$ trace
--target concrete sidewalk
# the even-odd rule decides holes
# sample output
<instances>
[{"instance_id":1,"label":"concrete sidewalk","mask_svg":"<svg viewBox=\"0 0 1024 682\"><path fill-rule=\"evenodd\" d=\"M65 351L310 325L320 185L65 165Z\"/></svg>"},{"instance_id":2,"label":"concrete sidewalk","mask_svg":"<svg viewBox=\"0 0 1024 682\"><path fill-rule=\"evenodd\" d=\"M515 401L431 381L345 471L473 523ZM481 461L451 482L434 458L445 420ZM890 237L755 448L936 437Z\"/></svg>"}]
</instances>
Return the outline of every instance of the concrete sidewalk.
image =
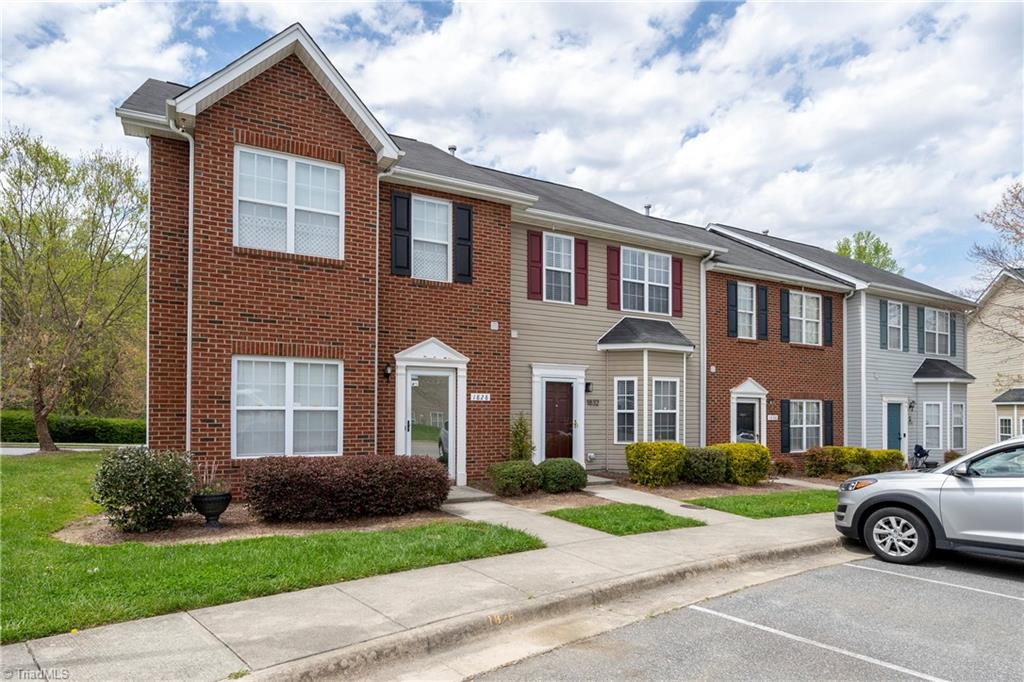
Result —
<instances>
[{"instance_id":1,"label":"concrete sidewalk","mask_svg":"<svg viewBox=\"0 0 1024 682\"><path fill-rule=\"evenodd\" d=\"M724 567L823 550L839 543L831 513L763 520L747 520L619 538L583 528L576 540L568 537L570 530L548 528L559 544L539 550L396 573L43 638L2 647L3 673L15 679L38 678L42 671L71 680L218 680L240 670L256 671L255 678L278 679L311 678L324 673L340 674L460 643L508 623L550 617ZM464 503L462 517L475 517L467 508L493 502ZM486 514L509 513L499 508Z\"/></svg>"}]
</instances>

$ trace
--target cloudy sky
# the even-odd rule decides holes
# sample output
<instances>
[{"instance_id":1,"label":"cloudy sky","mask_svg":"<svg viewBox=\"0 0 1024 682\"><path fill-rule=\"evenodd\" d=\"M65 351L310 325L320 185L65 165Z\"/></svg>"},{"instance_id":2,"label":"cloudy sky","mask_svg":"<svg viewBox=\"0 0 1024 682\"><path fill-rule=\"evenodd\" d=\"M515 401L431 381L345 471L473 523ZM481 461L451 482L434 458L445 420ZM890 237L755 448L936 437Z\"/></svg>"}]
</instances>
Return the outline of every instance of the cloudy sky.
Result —
<instances>
[{"instance_id":1,"label":"cloudy sky","mask_svg":"<svg viewBox=\"0 0 1024 682\"><path fill-rule=\"evenodd\" d=\"M992 238L974 216L994 203L1007 183L1021 178L1024 119L1021 3L727 3L591 4L309 3L283 2L76 4L7 2L3 9L3 125L26 126L71 154L98 145L123 150L145 164L145 141L124 137L112 110L148 76L192 84L294 21L302 22L389 131L445 146L455 143L466 160L583 187L638 209L650 201L656 214L697 224L726 222L827 246L857 229L873 229L891 243L909 275L950 290L970 285L975 268L964 256L971 243Z\"/></svg>"}]
</instances>

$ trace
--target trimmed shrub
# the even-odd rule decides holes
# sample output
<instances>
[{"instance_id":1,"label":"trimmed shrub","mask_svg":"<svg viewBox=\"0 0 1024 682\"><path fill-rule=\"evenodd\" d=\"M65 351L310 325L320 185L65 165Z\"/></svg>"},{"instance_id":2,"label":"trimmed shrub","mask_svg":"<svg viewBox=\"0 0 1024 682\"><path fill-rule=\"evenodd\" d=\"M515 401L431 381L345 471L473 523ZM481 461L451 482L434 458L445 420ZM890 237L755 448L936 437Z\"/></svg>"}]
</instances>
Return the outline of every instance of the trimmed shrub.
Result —
<instances>
[{"instance_id":1,"label":"trimmed shrub","mask_svg":"<svg viewBox=\"0 0 1024 682\"><path fill-rule=\"evenodd\" d=\"M510 459L515 460L531 460L535 450L531 437L530 426L521 412L513 422L510 431Z\"/></svg>"},{"instance_id":2,"label":"trimmed shrub","mask_svg":"<svg viewBox=\"0 0 1024 682\"><path fill-rule=\"evenodd\" d=\"M625 450L626 459L630 480L637 484L655 487L668 485L678 480L686 448L679 443L666 441L640 442L629 444Z\"/></svg>"},{"instance_id":3,"label":"trimmed shrub","mask_svg":"<svg viewBox=\"0 0 1024 682\"><path fill-rule=\"evenodd\" d=\"M724 450L717 448L687 448L682 460L679 478L684 481L699 484L719 484L725 482L728 476L728 455Z\"/></svg>"},{"instance_id":4,"label":"trimmed shrub","mask_svg":"<svg viewBox=\"0 0 1024 682\"><path fill-rule=\"evenodd\" d=\"M869 473L876 473L888 471L897 471L905 468L905 461L903 453L899 450L884 449L880 450L869 450Z\"/></svg>"},{"instance_id":5,"label":"trimmed shrub","mask_svg":"<svg viewBox=\"0 0 1024 682\"><path fill-rule=\"evenodd\" d=\"M944 463L948 463L962 456L963 453L951 449L944 452Z\"/></svg>"},{"instance_id":6,"label":"trimmed shrub","mask_svg":"<svg viewBox=\"0 0 1024 682\"><path fill-rule=\"evenodd\" d=\"M826 446L809 450L805 457L805 470L807 475L820 477L837 476L853 476L904 469L904 456L900 450L872 450L856 447Z\"/></svg>"},{"instance_id":7,"label":"trimmed shrub","mask_svg":"<svg viewBox=\"0 0 1024 682\"><path fill-rule=\"evenodd\" d=\"M146 532L167 527L171 519L191 509L189 501L194 481L190 453L170 450L152 450L144 446L130 446L106 453L101 461L92 485L92 499L103 507L112 525L120 530L128 532Z\"/></svg>"},{"instance_id":8,"label":"trimmed shrub","mask_svg":"<svg viewBox=\"0 0 1024 682\"><path fill-rule=\"evenodd\" d=\"M246 469L244 488L250 509L267 521L327 521L354 517L404 514L421 510L438 509L447 497L450 487L447 468L430 456L385 456L373 455L338 457L266 457L252 461Z\"/></svg>"},{"instance_id":9,"label":"trimmed shrub","mask_svg":"<svg viewBox=\"0 0 1024 682\"><path fill-rule=\"evenodd\" d=\"M488 471L497 494L501 496L517 496L535 492L541 487L542 477L539 467L528 460L510 460L492 465Z\"/></svg>"},{"instance_id":10,"label":"trimmed shrub","mask_svg":"<svg viewBox=\"0 0 1024 682\"><path fill-rule=\"evenodd\" d=\"M54 442L77 443L143 444L146 439L146 425L144 419L128 419L85 416L51 415L47 419ZM28 410L2 410L0 414L0 438L3 442L20 443L33 443L37 441L33 413Z\"/></svg>"},{"instance_id":11,"label":"trimmed shrub","mask_svg":"<svg viewBox=\"0 0 1024 682\"><path fill-rule=\"evenodd\" d=\"M755 443L725 443L712 446L717 449L722 449L727 453L728 471L728 481L745 486L751 486L768 477L771 458L768 449L762 445Z\"/></svg>"},{"instance_id":12,"label":"trimmed shrub","mask_svg":"<svg viewBox=\"0 0 1024 682\"><path fill-rule=\"evenodd\" d=\"M775 479L781 477L786 477L792 474L797 468L797 464L793 459L786 457L779 457L772 460L769 472L769 479Z\"/></svg>"},{"instance_id":13,"label":"trimmed shrub","mask_svg":"<svg viewBox=\"0 0 1024 682\"><path fill-rule=\"evenodd\" d=\"M565 458L544 460L538 467L541 477L541 489L549 493L560 493L583 489L587 483L587 474L585 468L573 460Z\"/></svg>"},{"instance_id":14,"label":"trimmed shrub","mask_svg":"<svg viewBox=\"0 0 1024 682\"><path fill-rule=\"evenodd\" d=\"M808 476L817 477L825 477L838 471L842 461L841 452L844 448L833 446L823 446L825 447L812 448L806 452L804 460L805 472Z\"/></svg>"}]
</instances>

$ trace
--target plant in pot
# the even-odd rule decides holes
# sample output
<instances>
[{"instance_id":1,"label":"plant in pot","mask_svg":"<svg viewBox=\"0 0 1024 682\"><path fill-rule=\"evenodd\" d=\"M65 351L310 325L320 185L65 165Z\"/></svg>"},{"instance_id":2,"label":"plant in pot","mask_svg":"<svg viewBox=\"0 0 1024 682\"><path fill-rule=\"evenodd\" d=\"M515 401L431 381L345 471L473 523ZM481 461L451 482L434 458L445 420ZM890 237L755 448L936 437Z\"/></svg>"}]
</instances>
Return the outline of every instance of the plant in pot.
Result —
<instances>
[{"instance_id":1,"label":"plant in pot","mask_svg":"<svg viewBox=\"0 0 1024 682\"><path fill-rule=\"evenodd\" d=\"M219 516L226 510L232 499L228 484L224 481L218 478L217 464L213 462L205 462L201 465L191 502L196 511L206 519L205 527L220 528Z\"/></svg>"}]
</instances>

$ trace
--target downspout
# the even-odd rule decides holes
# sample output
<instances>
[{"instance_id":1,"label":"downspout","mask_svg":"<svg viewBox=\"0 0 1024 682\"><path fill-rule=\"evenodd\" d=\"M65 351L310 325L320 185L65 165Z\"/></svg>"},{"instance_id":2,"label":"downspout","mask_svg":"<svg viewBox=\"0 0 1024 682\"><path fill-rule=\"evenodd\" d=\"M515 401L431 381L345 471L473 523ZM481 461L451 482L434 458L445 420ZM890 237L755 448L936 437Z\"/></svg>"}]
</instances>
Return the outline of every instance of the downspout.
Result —
<instances>
[{"instance_id":1,"label":"downspout","mask_svg":"<svg viewBox=\"0 0 1024 682\"><path fill-rule=\"evenodd\" d=\"M191 450L192 382L192 350L193 328L193 260L194 228L194 167L195 145L194 137L176 124L172 117L168 122L171 130L187 139L189 144L188 216L187 293L186 340L186 413L185 446L186 451Z\"/></svg>"},{"instance_id":2,"label":"downspout","mask_svg":"<svg viewBox=\"0 0 1024 682\"><path fill-rule=\"evenodd\" d=\"M848 397L847 391L848 353L848 322L847 317L848 305L848 301L856 292L855 288L843 296L843 333L842 374L843 424L843 446L849 445L848 426L848 416L849 410L847 409Z\"/></svg>"},{"instance_id":3,"label":"downspout","mask_svg":"<svg viewBox=\"0 0 1024 682\"><path fill-rule=\"evenodd\" d=\"M377 174L376 193L375 249L374 324L374 357L373 370L374 374L373 443L374 454L379 454L379 380L380 376L379 365L379 329L380 307L380 221L381 217L380 204L380 185L382 178L392 175L393 167Z\"/></svg>"},{"instance_id":4,"label":"downspout","mask_svg":"<svg viewBox=\"0 0 1024 682\"><path fill-rule=\"evenodd\" d=\"M860 447L869 447L867 440L867 371L866 367L867 345L866 323L867 295L866 290L862 289L861 294L860 323L860 350L861 354L860 363L861 397L861 432ZM881 443L882 448L887 444Z\"/></svg>"},{"instance_id":5,"label":"downspout","mask_svg":"<svg viewBox=\"0 0 1024 682\"><path fill-rule=\"evenodd\" d=\"M700 350L701 354L700 363L700 397L698 402L700 419L699 432L700 436L699 445L703 448L706 444L706 418L707 348L707 335L706 330L707 326L706 295L706 263L716 256L716 252L713 248L709 254L700 260Z\"/></svg>"}]
</instances>

